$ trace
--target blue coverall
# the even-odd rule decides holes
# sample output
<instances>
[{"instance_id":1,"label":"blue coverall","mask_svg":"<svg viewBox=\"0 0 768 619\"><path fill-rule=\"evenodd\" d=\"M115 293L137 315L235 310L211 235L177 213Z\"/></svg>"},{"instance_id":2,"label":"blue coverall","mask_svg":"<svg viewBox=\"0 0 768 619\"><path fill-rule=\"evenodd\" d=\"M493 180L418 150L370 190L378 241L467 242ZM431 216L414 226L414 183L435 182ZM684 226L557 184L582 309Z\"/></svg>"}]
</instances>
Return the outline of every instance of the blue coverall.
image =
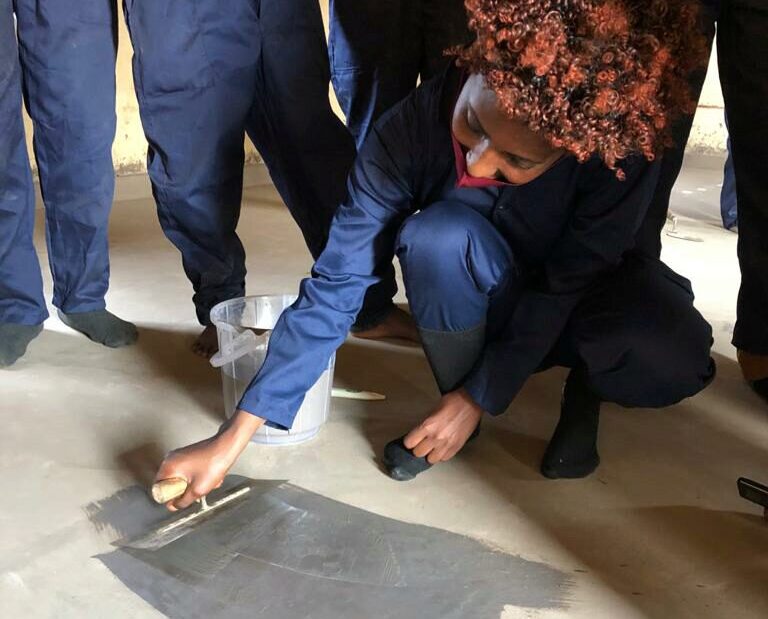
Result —
<instances>
[{"instance_id":1,"label":"blue coverall","mask_svg":"<svg viewBox=\"0 0 768 619\"><path fill-rule=\"evenodd\" d=\"M486 330L485 343L460 383L483 409L493 414L503 413L531 373L552 365L583 366L599 398L626 406L661 407L699 392L712 379L711 328L694 307L690 283L659 261L632 252L634 236L656 185L659 164L633 159L624 163L627 181L620 181L596 157L584 164L566 156L536 180L521 186L470 188L457 186L457 169L450 133L451 114L461 83L460 71L452 66L442 76L425 84L379 120L364 145L348 181L349 197L336 213L327 247L315 265L313 277L302 282L299 300L282 316L272 336L266 361L239 404L274 427L290 427L307 389L316 381L334 350L342 344L368 287L378 282L377 270L399 255L413 315L422 332L462 334L480 327ZM434 361L428 338L424 341L428 359Z\"/></svg>"},{"instance_id":2,"label":"blue coverall","mask_svg":"<svg viewBox=\"0 0 768 619\"><path fill-rule=\"evenodd\" d=\"M723 182L720 195L720 208L723 227L730 230L738 225L738 210L737 203L736 184L732 153L731 140L729 136L727 139L727 158L724 165L723 178Z\"/></svg>"},{"instance_id":3,"label":"blue coverall","mask_svg":"<svg viewBox=\"0 0 768 619\"><path fill-rule=\"evenodd\" d=\"M372 126L380 115L408 95L416 86L419 78L424 81L436 75L449 62L443 52L448 48L468 42L471 38L467 24L468 20L463 0L330 0L329 46L333 87L347 120L347 124L360 148Z\"/></svg>"},{"instance_id":4,"label":"blue coverall","mask_svg":"<svg viewBox=\"0 0 768 619\"><path fill-rule=\"evenodd\" d=\"M40 266L33 244L35 208L34 189L26 147L22 113L22 96L34 126L34 149L46 213L48 252L54 284L53 304L67 314L104 310L109 277L107 226L113 198L114 178L111 151L115 130L115 73L116 51L115 13L110 2L103 0L59 0L44 2L29 0L0 0L0 322L30 325L41 324L47 317Z\"/></svg>"},{"instance_id":5,"label":"blue coverall","mask_svg":"<svg viewBox=\"0 0 768 619\"><path fill-rule=\"evenodd\" d=\"M209 311L215 304L245 294L245 252L236 232L242 193L245 131L265 161L275 185L301 229L311 254L317 259L325 245L331 218L346 194L345 181L355 156L355 145L349 133L331 109L328 97L330 74L322 18L317 0L234 0L224 3L217 0L124 0L124 10L134 48L134 75L143 126L149 143L148 168L162 228L181 253L185 271L193 286L198 320L210 325ZM367 307L371 323L390 308L395 284L391 280Z\"/></svg>"}]
</instances>

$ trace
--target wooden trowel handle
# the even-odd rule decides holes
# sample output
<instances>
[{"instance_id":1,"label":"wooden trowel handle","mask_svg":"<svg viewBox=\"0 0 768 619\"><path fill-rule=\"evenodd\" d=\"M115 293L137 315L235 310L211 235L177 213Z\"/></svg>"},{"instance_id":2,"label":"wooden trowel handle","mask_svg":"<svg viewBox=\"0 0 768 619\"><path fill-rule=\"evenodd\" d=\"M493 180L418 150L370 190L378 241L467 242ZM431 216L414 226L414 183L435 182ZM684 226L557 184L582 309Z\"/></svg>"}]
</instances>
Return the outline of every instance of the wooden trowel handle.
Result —
<instances>
[{"instance_id":1,"label":"wooden trowel handle","mask_svg":"<svg viewBox=\"0 0 768 619\"><path fill-rule=\"evenodd\" d=\"M170 478L154 483L151 490L152 498L158 503L163 504L173 500L183 495L186 491L188 485L187 481L181 478Z\"/></svg>"}]
</instances>

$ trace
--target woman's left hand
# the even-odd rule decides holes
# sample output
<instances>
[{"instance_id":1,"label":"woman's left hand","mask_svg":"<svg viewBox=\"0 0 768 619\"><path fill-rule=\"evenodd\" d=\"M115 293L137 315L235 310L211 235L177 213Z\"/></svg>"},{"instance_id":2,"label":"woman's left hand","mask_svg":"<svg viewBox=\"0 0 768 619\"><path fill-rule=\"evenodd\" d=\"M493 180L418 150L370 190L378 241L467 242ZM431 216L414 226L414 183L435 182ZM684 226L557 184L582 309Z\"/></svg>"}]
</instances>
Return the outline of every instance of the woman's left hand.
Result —
<instances>
[{"instance_id":1,"label":"woman's left hand","mask_svg":"<svg viewBox=\"0 0 768 619\"><path fill-rule=\"evenodd\" d=\"M426 457L430 464L446 461L453 457L464 445L477 426L481 419L483 411L463 388L443 396L439 407L417 427L404 438L404 445L418 457Z\"/></svg>"}]
</instances>

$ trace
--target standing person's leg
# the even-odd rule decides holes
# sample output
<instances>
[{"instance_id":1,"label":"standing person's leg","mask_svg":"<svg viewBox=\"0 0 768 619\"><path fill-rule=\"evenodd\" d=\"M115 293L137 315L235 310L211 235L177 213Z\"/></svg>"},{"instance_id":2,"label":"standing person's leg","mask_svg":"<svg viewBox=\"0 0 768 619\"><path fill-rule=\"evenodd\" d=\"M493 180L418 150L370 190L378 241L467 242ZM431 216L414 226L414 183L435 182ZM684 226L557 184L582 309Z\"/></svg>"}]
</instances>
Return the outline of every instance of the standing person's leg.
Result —
<instances>
[{"instance_id":1,"label":"standing person's leg","mask_svg":"<svg viewBox=\"0 0 768 619\"><path fill-rule=\"evenodd\" d=\"M53 302L64 322L93 340L112 348L133 343L137 337L137 328L106 311L105 298L109 283L108 226L114 191L114 174L111 155L116 123L115 106L116 18L114 5L103 0L66 0L44 3L28 0L15 0L25 96L34 128L34 147L46 211L49 257L54 283Z\"/></svg>"},{"instance_id":2,"label":"standing person's leg","mask_svg":"<svg viewBox=\"0 0 768 619\"><path fill-rule=\"evenodd\" d=\"M38 258L33 243L35 198L25 139L22 111L21 74L12 2L3 1L0 5L0 367L11 365L24 354L28 345L42 330L42 324L48 316L43 295L43 285Z\"/></svg>"},{"instance_id":3,"label":"standing person's leg","mask_svg":"<svg viewBox=\"0 0 768 619\"><path fill-rule=\"evenodd\" d=\"M444 49L469 40L467 19L462 0L331 0L329 50L333 86L358 148L362 145L374 123L382 114L404 98L416 87L418 79L429 79L449 62L443 55ZM375 308L382 307L386 291L394 290L394 272L391 268L383 285L371 291L353 332L359 337L374 339L393 336L413 340L417 339L411 319L398 309L390 313L384 324L377 324L382 313Z\"/></svg>"},{"instance_id":4,"label":"standing person's leg","mask_svg":"<svg viewBox=\"0 0 768 619\"><path fill-rule=\"evenodd\" d=\"M143 127L149 143L148 168L161 226L166 236L180 250L184 269L194 289L193 299L199 322L206 328L195 344L195 352L209 358L217 348L215 329L211 326L209 314L213 305L245 294L245 252L236 232L242 194L245 122L253 97L260 42L257 8L252 0L235 0L227 4L226 10L215 0L194 1L188 0L125 0L124 9L134 49L133 69Z\"/></svg>"},{"instance_id":5,"label":"standing person's leg","mask_svg":"<svg viewBox=\"0 0 768 619\"><path fill-rule=\"evenodd\" d=\"M729 122L739 215L738 253L742 277L733 342L738 351L745 377L759 394L768 400L768 184L765 173L765 162L768 157L768 41L768 6L760 0L727 0L724 4L718 30L718 53L720 74Z\"/></svg>"},{"instance_id":6,"label":"standing person's leg","mask_svg":"<svg viewBox=\"0 0 768 619\"><path fill-rule=\"evenodd\" d=\"M330 0L330 23L329 46L333 87L347 121L348 126L359 148L365 140L372 125L380 115L402 99L416 86L421 66L422 50L422 34L419 29L422 0Z\"/></svg>"},{"instance_id":7,"label":"standing person's leg","mask_svg":"<svg viewBox=\"0 0 768 619\"><path fill-rule=\"evenodd\" d=\"M440 72L451 61L445 54L446 49L468 43L472 40L472 34L468 27L468 17L463 0L423 0L421 17L422 43L422 50L420 68L420 74L422 81L427 80Z\"/></svg>"},{"instance_id":8,"label":"standing person's leg","mask_svg":"<svg viewBox=\"0 0 768 619\"><path fill-rule=\"evenodd\" d=\"M738 215L735 176L731 151L732 151L730 136L727 139L727 158L724 165L723 180L720 196L721 217L724 228L730 230L738 225ZM728 125L726 116L726 127Z\"/></svg>"},{"instance_id":9,"label":"standing person's leg","mask_svg":"<svg viewBox=\"0 0 768 619\"><path fill-rule=\"evenodd\" d=\"M672 146L664 151L656 189L645 218L636 236L636 247L646 255L658 258L662 251L661 235L669 210L671 193L681 170L686 146L694 120L693 116L681 116L674 124L672 130ZM711 46L715 33L715 22L718 13L719 0L704 0L702 4L702 26ZM706 67L691 76L690 84L695 101L699 98L706 76Z\"/></svg>"},{"instance_id":10,"label":"standing person's leg","mask_svg":"<svg viewBox=\"0 0 768 619\"><path fill-rule=\"evenodd\" d=\"M446 49L469 41L471 37L463 0L331 0L329 48L334 89L347 119L347 124L360 148L373 123L385 112L411 92L419 79L426 80L437 74L450 60L443 54Z\"/></svg>"},{"instance_id":11,"label":"standing person's leg","mask_svg":"<svg viewBox=\"0 0 768 619\"><path fill-rule=\"evenodd\" d=\"M317 258L325 247L332 218L347 194L346 180L355 156L355 147L351 136L331 108L328 96L329 72L327 49L320 10L316 0L261 0L259 18L262 40L257 76L257 91L247 126L248 133L264 158L276 186L301 230L312 256ZM396 290L394 270L390 265L382 283L370 290L356 326L359 335L369 335L373 329L379 337L413 337L413 329L403 312L393 311L392 298Z\"/></svg>"},{"instance_id":12,"label":"standing person's leg","mask_svg":"<svg viewBox=\"0 0 768 619\"><path fill-rule=\"evenodd\" d=\"M715 370L710 354L712 339L712 328L694 307L690 282L656 259L639 256L629 256L617 271L607 276L577 306L558 343L542 367L560 365L573 368L564 389L560 420L542 461L541 473L550 478L574 478L587 476L599 465L597 443L600 402L614 402L626 407L660 408L674 404L701 391L713 379Z\"/></svg>"}]
</instances>

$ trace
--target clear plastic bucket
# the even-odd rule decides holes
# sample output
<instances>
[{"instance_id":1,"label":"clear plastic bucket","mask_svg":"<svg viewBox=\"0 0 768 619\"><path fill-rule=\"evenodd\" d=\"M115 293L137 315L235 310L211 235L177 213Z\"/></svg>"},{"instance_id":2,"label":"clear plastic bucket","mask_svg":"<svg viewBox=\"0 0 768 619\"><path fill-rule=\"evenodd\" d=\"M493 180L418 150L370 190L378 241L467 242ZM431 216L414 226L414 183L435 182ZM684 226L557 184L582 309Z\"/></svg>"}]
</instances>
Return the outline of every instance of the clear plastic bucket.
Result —
<instances>
[{"instance_id":1,"label":"clear plastic bucket","mask_svg":"<svg viewBox=\"0 0 768 619\"><path fill-rule=\"evenodd\" d=\"M272 295L238 298L218 304L211 310L211 321L217 328L219 351L211 360L212 365L221 369L225 412L227 418L233 414L244 392L263 364L266 354L270 334L282 312L296 300L296 295ZM327 420L330 408L335 360L335 355L329 360L329 366L316 383L307 393L291 429L287 431L263 427L254 435L252 441L264 444L296 444L313 438Z\"/></svg>"}]
</instances>

